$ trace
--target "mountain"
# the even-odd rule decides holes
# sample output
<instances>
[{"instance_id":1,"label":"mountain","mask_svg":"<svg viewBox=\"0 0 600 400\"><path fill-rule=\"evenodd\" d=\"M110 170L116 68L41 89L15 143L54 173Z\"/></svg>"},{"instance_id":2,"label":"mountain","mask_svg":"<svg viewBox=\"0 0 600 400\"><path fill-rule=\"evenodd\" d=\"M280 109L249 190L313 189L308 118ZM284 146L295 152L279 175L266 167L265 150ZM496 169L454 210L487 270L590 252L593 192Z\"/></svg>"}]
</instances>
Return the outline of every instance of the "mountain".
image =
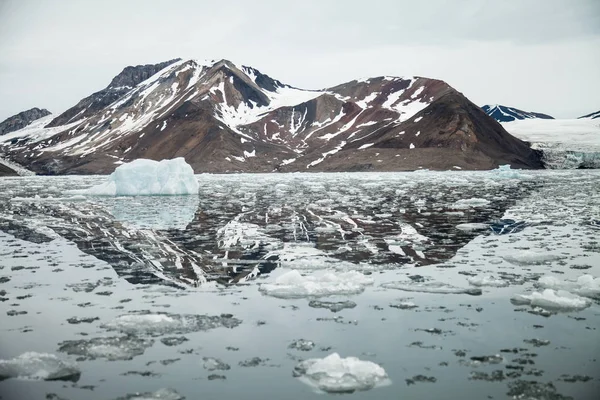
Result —
<instances>
[{"instance_id":1,"label":"mountain","mask_svg":"<svg viewBox=\"0 0 600 400\"><path fill-rule=\"evenodd\" d=\"M579 117L579 119L599 119L600 117L600 111L595 111L597 112L592 113Z\"/></svg>"},{"instance_id":2,"label":"mountain","mask_svg":"<svg viewBox=\"0 0 600 400\"><path fill-rule=\"evenodd\" d=\"M524 111L514 108L501 105L484 105L482 108L486 113L495 119L499 122L508 122L516 120L530 119L534 118L545 119L554 119L553 117L545 114L534 112L530 112Z\"/></svg>"},{"instance_id":3,"label":"mountain","mask_svg":"<svg viewBox=\"0 0 600 400\"><path fill-rule=\"evenodd\" d=\"M32 108L33 109L26 110L8 118L0 123L0 135L2 135L19 130L24 128L32 122L48 115L51 113L46 109Z\"/></svg>"},{"instance_id":4,"label":"mountain","mask_svg":"<svg viewBox=\"0 0 600 400\"><path fill-rule=\"evenodd\" d=\"M159 64L125 68L106 88L80 101L77 105L49 121L51 117L0 138L0 153L32 170L44 174L87 174L110 173L120 164L138 158L158 159L184 157L196 172L347 171L392 171L422 168L441 169L490 169L506 163L519 168L541 168L540 155L524 142L511 136L496 121L443 81L421 77L380 77L356 80L322 90L303 90L283 83L251 67L235 65L229 61L172 60Z\"/></svg>"}]
</instances>

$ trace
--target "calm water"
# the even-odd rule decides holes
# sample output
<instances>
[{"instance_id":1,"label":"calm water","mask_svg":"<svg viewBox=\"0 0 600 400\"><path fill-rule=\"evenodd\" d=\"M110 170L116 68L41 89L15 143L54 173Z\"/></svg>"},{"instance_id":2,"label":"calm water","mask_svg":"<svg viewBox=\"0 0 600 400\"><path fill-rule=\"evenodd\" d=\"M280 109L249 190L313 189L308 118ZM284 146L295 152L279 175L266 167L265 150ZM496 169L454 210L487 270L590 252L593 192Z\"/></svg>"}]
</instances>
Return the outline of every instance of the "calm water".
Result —
<instances>
[{"instance_id":1,"label":"calm water","mask_svg":"<svg viewBox=\"0 0 600 400\"><path fill-rule=\"evenodd\" d=\"M384 367L392 384L352 394L354 398L403 399L507 398L507 393L521 381L538 382L521 385L526 391L543 390L579 399L594 399L599 392L600 308L597 299L582 311L549 311L511 304L511 296L540 291L535 282L545 274L569 281L585 274L600 276L600 172L540 171L509 180L490 172L339 174L199 175L199 196L163 197L73 197L67 190L92 186L104 177L47 177L5 178L0 181L0 359L10 359L30 350L77 361L82 374L76 382L9 379L0 382L2 399L44 399L51 392L64 399L113 399L170 387L186 398L307 398L324 395L292 376L293 368L303 359L324 357L334 352L374 362ZM283 299L268 288L281 289L278 278L292 269L316 278L325 302L353 301L356 306L335 312L308 302L318 299L305 293L307 286L290 287ZM322 283L324 270L341 277L350 270L364 274L373 281L349 294L334 294L339 287ZM419 284L450 284L455 289L481 289L482 295L422 293ZM468 279L493 276L503 287L475 286ZM288 347L299 338L312 341L315 347L306 352ZM231 367L212 371L210 357ZM550 341L538 346L524 340Z\"/></svg>"}]
</instances>

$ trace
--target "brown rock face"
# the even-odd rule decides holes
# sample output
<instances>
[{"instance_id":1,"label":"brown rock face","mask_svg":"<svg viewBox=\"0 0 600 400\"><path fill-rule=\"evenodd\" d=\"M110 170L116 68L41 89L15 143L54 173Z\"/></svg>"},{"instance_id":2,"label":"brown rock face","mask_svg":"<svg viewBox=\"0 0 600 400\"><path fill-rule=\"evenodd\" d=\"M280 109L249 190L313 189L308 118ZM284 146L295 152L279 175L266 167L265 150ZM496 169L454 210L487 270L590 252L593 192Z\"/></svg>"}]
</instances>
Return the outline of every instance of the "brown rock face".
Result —
<instances>
[{"instance_id":1,"label":"brown rock face","mask_svg":"<svg viewBox=\"0 0 600 400\"><path fill-rule=\"evenodd\" d=\"M525 143L509 135L496 121L443 81L419 77L406 78L380 77L346 83L332 88L315 91L297 89L273 79L250 67L239 67L226 60L206 63L173 60L156 66L129 67L116 77L107 88L81 101L78 105L59 116L45 129L0 144L9 157L40 173L55 174L103 174L112 172L119 164L138 158L163 159L183 156L196 172L346 171L392 171L422 169L490 169L506 163L521 168L543 168L538 154Z\"/></svg>"}]
</instances>

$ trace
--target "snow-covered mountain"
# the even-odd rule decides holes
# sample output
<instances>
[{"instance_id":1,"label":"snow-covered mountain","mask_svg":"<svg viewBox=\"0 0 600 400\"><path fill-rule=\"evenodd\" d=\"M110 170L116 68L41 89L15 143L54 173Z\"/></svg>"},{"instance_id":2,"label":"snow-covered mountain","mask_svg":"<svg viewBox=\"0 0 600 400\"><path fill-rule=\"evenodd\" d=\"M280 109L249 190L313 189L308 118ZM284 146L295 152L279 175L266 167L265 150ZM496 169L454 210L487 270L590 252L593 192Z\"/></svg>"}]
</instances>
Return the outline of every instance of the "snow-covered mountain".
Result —
<instances>
[{"instance_id":1,"label":"snow-covered mountain","mask_svg":"<svg viewBox=\"0 0 600 400\"><path fill-rule=\"evenodd\" d=\"M579 119L600 119L600 111L597 111L592 113L579 117Z\"/></svg>"},{"instance_id":2,"label":"snow-covered mountain","mask_svg":"<svg viewBox=\"0 0 600 400\"><path fill-rule=\"evenodd\" d=\"M48 110L44 109L40 109L36 107L19 113L8 118L0 123L0 136L17 130L23 129L34 121L51 114Z\"/></svg>"},{"instance_id":3,"label":"snow-covered mountain","mask_svg":"<svg viewBox=\"0 0 600 400\"><path fill-rule=\"evenodd\" d=\"M357 80L321 90L298 89L274 79L251 67L236 65L226 60L215 61L177 60L157 64L125 68L106 88L87 97L61 115L44 117L23 129L0 137L0 150L7 157L39 173L110 173L119 164L138 158L158 159L182 157L198 172L345 171L367 170L386 171L422 169L490 169L502 164L528 168L541 168L539 154L523 142L513 137L478 107L443 81L420 77L380 77Z\"/></svg>"},{"instance_id":4,"label":"snow-covered mountain","mask_svg":"<svg viewBox=\"0 0 600 400\"><path fill-rule=\"evenodd\" d=\"M484 105L482 108L486 113L495 119L499 122L508 122L517 120L532 119L553 119L553 117L546 114L535 112L530 112L524 111L511 107L495 104L497 105Z\"/></svg>"}]
</instances>

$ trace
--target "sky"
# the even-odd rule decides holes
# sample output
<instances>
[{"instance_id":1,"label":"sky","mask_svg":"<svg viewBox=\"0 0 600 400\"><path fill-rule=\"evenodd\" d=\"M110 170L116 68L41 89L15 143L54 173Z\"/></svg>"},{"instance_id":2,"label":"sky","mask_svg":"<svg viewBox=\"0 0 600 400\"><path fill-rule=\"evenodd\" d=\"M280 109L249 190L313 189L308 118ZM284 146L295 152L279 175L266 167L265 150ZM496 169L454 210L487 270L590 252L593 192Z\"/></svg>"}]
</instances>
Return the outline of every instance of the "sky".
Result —
<instances>
[{"instance_id":1,"label":"sky","mask_svg":"<svg viewBox=\"0 0 600 400\"><path fill-rule=\"evenodd\" d=\"M228 59L237 64L250 65L278 80L301 88L318 89L365 77L382 76L423 76L444 80L477 104L502 104L526 110L546 113L559 118L574 118L600 109L600 0L431 0L427 1L379 0L304 0L300 1L262 0L247 1L159 0L0 0L0 121L30 107L46 108L57 115L75 104L82 98L105 87L125 66L154 63L178 57L186 59Z\"/></svg>"}]
</instances>

